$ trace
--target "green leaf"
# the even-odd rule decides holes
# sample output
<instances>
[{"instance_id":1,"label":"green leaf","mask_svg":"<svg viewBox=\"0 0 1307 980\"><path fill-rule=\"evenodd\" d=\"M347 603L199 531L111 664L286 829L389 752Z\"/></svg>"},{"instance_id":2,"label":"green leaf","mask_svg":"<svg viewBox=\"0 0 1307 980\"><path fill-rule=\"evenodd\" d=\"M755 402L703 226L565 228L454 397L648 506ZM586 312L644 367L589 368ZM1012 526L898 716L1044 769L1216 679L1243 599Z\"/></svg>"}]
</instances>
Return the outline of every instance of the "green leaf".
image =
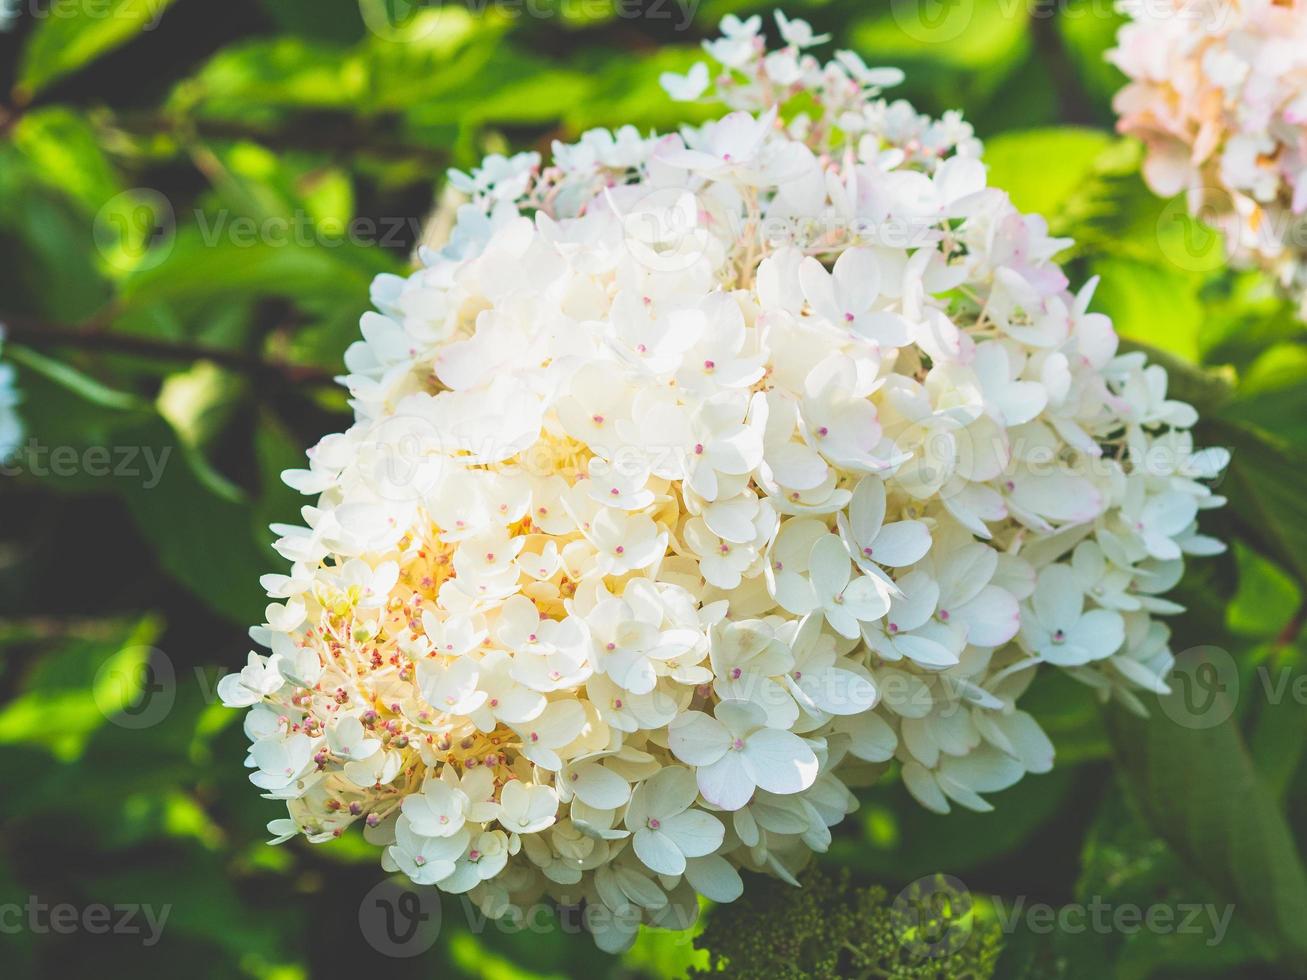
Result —
<instances>
[{"instance_id":1,"label":"green leaf","mask_svg":"<svg viewBox=\"0 0 1307 980\"><path fill-rule=\"evenodd\" d=\"M122 497L141 532L152 544L156 557L167 572L213 608L239 624L253 623L260 618L265 600L257 578L268 569L275 556L260 540L255 528L254 511L249 502L218 494L212 477L193 454L179 448L170 453L158 484L130 483L121 488ZM167 447L178 445L175 435L161 418L123 433L123 438L143 446Z\"/></svg>"},{"instance_id":2,"label":"green leaf","mask_svg":"<svg viewBox=\"0 0 1307 980\"><path fill-rule=\"evenodd\" d=\"M1201 729L1180 726L1162 709L1145 721L1112 706L1105 714L1116 757L1131 790L1154 832L1167 841L1192 869L1212 885L1224 900L1235 903L1243 917L1271 947L1282 964L1301 972L1307 968L1307 937L1300 926L1307 918L1307 876L1282 811L1256 771L1240 733L1232 720ZM1183 686L1166 697L1177 700L1176 716L1188 717L1179 699L1186 695Z\"/></svg>"},{"instance_id":3,"label":"green leaf","mask_svg":"<svg viewBox=\"0 0 1307 980\"><path fill-rule=\"evenodd\" d=\"M16 345L9 348L8 355L16 362L39 373L84 400L97 407L121 412L142 411L147 410L147 403L134 395L113 389L61 361L33 350Z\"/></svg>"},{"instance_id":4,"label":"green leaf","mask_svg":"<svg viewBox=\"0 0 1307 980\"><path fill-rule=\"evenodd\" d=\"M1254 677L1258 696L1258 708L1250 736L1250 748L1258 770L1266 784L1277 798L1283 799L1307 751L1307 714L1301 694L1307 690L1307 665L1300 649L1294 646L1276 644L1264 652Z\"/></svg>"},{"instance_id":5,"label":"green leaf","mask_svg":"<svg viewBox=\"0 0 1307 980\"><path fill-rule=\"evenodd\" d=\"M88 0L88 2L55 4L40 21L28 42L21 61L15 100L24 103L55 80L79 69L109 51L127 42L142 32L153 30L173 0Z\"/></svg>"},{"instance_id":6,"label":"green leaf","mask_svg":"<svg viewBox=\"0 0 1307 980\"><path fill-rule=\"evenodd\" d=\"M347 42L359 40L365 28L360 12L358 0L263 0L262 7L282 30L299 35L326 41Z\"/></svg>"},{"instance_id":7,"label":"green leaf","mask_svg":"<svg viewBox=\"0 0 1307 980\"><path fill-rule=\"evenodd\" d=\"M192 847L175 849L173 859L150 866L87 875L87 895L108 904L127 903L150 907L157 913L168 913L161 948L179 936L203 939L221 946L251 971L261 973L273 965L287 962L286 936L297 934L304 913L293 904L272 907L266 896L261 902L237 892L219 856ZM178 865L189 869L185 876L175 873Z\"/></svg>"},{"instance_id":8,"label":"green leaf","mask_svg":"<svg viewBox=\"0 0 1307 980\"><path fill-rule=\"evenodd\" d=\"M887 13L855 25L851 34L856 44L883 59L895 56L922 57L944 64L975 69L1001 70L1018 62L1029 46L1027 5L1006 3L1002 0L970 0L964 3L930 5L895 0Z\"/></svg>"},{"instance_id":9,"label":"green leaf","mask_svg":"<svg viewBox=\"0 0 1307 980\"><path fill-rule=\"evenodd\" d=\"M121 709L133 704L141 694L149 648L161 633L161 622L151 617L135 623L110 623L68 638L61 646L38 659L35 669L25 678L18 694L0 710L0 743L7 746L22 743L44 746L60 759L69 760L80 756L90 736Z\"/></svg>"},{"instance_id":10,"label":"green leaf","mask_svg":"<svg viewBox=\"0 0 1307 980\"><path fill-rule=\"evenodd\" d=\"M47 317L56 322L80 323L105 305L111 295L111 286L102 276L93 229L85 214L62 194L57 194L34 176L32 162L4 141L0 141L0 296L5 310Z\"/></svg>"},{"instance_id":11,"label":"green leaf","mask_svg":"<svg viewBox=\"0 0 1307 980\"><path fill-rule=\"evenodd\" d=\"M1226 608L1226 623L1232 633L1266 639L1278 636L1300 607L1302 591L1290 576L1277 565L1268 560L1237 539L1233 546L1238 572L1238 589Z\"/></svg>"},{"instance_id":12,"label":"green leaf","mask_svg":"<svg viewBox=\"0 0 1307 980\"><path fill-rule=\"evenodd\" d=\"M1109 315L1121 336L1148 344L1192 363L1198 360L1198 338L1206 315L1198 295L1199 279L1175 268L1124 258L1103 258L1092 263L1092 271L1102 277L1094 298L1094 308Z\"/></svg>"},{"instance_id":13,"label":"green leaf","mask_svg":"<svg viewBox=\"0 0 1307 980\"><path fill-rule=\"evenodd\" d=\"M230 294L263 296L272 295L294 297L324 293L342 299L352 297L355 304L365 309L372 272L362 265L347 260L356 247L343 243L338 250L322 245L305 244L281 238L281 225L275 238L268 238L259 222L223 211L206 217L203 226L182 228L163 254L123 282L123 301L130 306L143 306L159 302L196 302Z\"/></svg>"},{"instance_id":14,"label":"green leaf","mask_svg":"<svg viewBox=\"0 0 1307 980\"><path fill-rule=\"evenodd\" d=\"M1307 449L1307 350L1296 344L1280 344L1265 350L1246 372L1236 399L1227 405L1222 413L1224 418L1274 433L1275 437L1300 449Z\"/></svg>"},{"instance_id":15,"label":"green leaf","mask_svg":"<svg viewBox=\"0 0 1307 980\"><path fill-rule=\"evenodd\" d=\"M1239 520L1242 535L1284 567L1292 570L1300 584L1307 583L1307 504L1302 491L1307 481L1307 451L1286 445L1263 431L1228 422L1219 414L1210 418L1204 427L1210 438L1230 449L1233 458L1220 490L1230 499L1230 507Z\"/></svg>"},{"instance_id":16,"label":"green leaf","mask_svg":"<svg viewBox=\"0 0 1307 980\"><path fill-rule=\"evenodd\" d=\"M370 82L365 64L356 54L338 45L292 37L249 40L220 50L194 77L182 83L169 99L174 110L197 106L204 115L241 118L257 107L352 110L362 102Z\"/></svg>"},{"instance_id":17,"label":"green leaf","mask_svg":"<svg viewBox=\"0 0 1307 980\"><path fill-rule=\"evenodd\" d=\"M1165 968L1185 971L1186 976L1233 970L1263 956L1256 940L1237 907L1213 894L1211 886L1195 876L1163 841L1152 835L1124 793L1114 792L1104 798L1085 842L1079 879L1075 887L1075 900L1088 907L1101 902L1111 909L1132 906L1166 915L1158 927L1129 931L1112 930L1098 939L1099 946L1113 958L1110 974L1119 980L1146 980ZM1203 907L1200 914L1189 916L1194 907Z\"/></svg>"},{"instance_id":18,"label":"green leaf","mask_svg":"<svg viewBox=\"0 0 1307 980\"><path fill-rule=\"evenodd\" d=\"M99 143L96 132L83 116L66 107L53 106L32 111L22 115L11 133L14 144L28 159L36 178L76 202L86 214L94 215L112 198L125 188Z\"/></svg>"},{"instance_id":19,"label":"green leaf","mask_svg":"<svg viewBox=\"0 0 1307 980\"><path fill-rule=\"evenodd\" d=\"M1067 203L1094 174L1097 160L1115 142L1109 134L1095 130L1064 127L1004 133L986 141L984 158L988 167L990 185L1006 190L1020 211L1041 214L1053 223Z\"/></svg>"},{"instance_id":20,"label":"green leaf","mask_svg":"<svg viewBox=\"0 0 1307 980\"><path fill-rule=\"evenodd\" d=\"M257 527L254 506L226 477L214 470L201 454L185 442L152 405L107 387L64 363L15 348L21 364L38 369L40 380L24 409L33 432L39 433L44 447L54 446L74 457L67 475L55 471L52 465L26 468L44 483L72 492L114 491L125 504L164 570L220 613L243 625L257 620L264 605L257 580L275 556L266 545L266 531ZM108 457L98 474L86 463L91 448Z\"/></svg>"}]
</instances>

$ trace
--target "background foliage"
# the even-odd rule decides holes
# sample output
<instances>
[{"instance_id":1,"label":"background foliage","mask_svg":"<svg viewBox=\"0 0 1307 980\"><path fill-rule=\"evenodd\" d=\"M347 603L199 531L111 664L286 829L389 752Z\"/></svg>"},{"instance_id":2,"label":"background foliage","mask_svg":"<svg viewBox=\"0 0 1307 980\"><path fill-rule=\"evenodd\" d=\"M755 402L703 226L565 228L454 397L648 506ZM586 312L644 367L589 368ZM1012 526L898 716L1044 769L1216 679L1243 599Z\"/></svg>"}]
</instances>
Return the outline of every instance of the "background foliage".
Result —
<instances>
[{"instance_id":1,"label":"background foliage","mask_svg":"<svg viewBox=\"0 0 1307 980\"><path fill-rule=\"evenodd\" d=\"M260 574L280 567L266 525L295 519L302 501L276 479L321 435L348 424L344 395L330 384L379 271L402 271L448 166L468 166L486 152L538 146L598 124L671 128L684 113L656 88L660 71L686 68L723 13L763 9L757 4L707 0L693 10L666 0L514 0L422 7L399 0L21 0L0 48L0 319L8 324L31 440L0 482L0 907L142 903L171 908L161 941L147 948L138 934L61 933L0 915L0 955L7 975L337 976L382 965L390 977L676 976L709 960L686 942L650 931L619 961L557 925L515 933L470 922L457 902L446 902L439 938L414 958L386 958L359 922L361 898L382 879L373 850L350 837L326 846L265 847L263 825L280 810L247 785L237 715L214 704L215 677L244 658L247 625L261 620ZM932 113L960 105L986 143L992 181L1078 242L1068 254L1074 280L1103 276L1096 300L1125 337L1171 358L1174 390L1204 410L1203 439L1235 453L1223 490L1232 502L1207 527L1235 544L1225 557L1193 562L1174 631L1191 679L1147 722L1097 707L1087 690L1053 674L1028 697L1058 745L1058 768L998 796L995 814L927 815L890 779L870 790L824 860L894 894L913 880L943 872L965 883L986 923L1018 904L1234 905L1224 937L1159 930L1034 928L1028 915L1006 927L998 977L1186 977L1286 974L1307 964L1307 880L1300 855L1307 839L1306 692L1299 643L1307 568L1307 356L1303 327L1258 276L1224 271L1216 238L1141 186L1138 148L1112 136L1109 99L1122 80L1102 59L1118 23L1105 0L834 1L787 5L866 59L908 71L901 93ZM1187 714L1196 691L1218 705L1196 721ZM741 915L737 932L771 920Z\"/></svg>"}]
</instances>

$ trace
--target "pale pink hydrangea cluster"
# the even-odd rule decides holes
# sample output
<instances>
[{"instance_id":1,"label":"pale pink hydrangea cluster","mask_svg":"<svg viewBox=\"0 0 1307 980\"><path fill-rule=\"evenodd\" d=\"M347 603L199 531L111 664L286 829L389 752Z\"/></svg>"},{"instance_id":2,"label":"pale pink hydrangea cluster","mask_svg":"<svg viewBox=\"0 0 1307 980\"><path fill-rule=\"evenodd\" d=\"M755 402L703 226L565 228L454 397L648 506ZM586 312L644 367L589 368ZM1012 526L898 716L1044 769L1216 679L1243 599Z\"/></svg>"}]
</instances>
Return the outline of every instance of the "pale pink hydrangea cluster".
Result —
<instances>
[{"instance_id":1,"label":"pale pink hydrangea cluster","mask_svg":"<svg viewBox=\"0 0 1307 980\"><path fill-rule=\"evenodd\" d=\"M805 52L817 39L802 21L778 21L787 47L768 53L757 20L728 19L708 51L724 65L716 90L734 112L672 135L595 131L555 150L548 168L534 154L494 158L452 180L469 194L449 241L409 277L381 276L346 363L355 424L323 440L287 482L315 498L301 526L276 528L291 572L263 579L273 603L252 637L266 649L219 687L226 704L245 708L252 782L290 810L270 827L278 838L330 839L359 822L389 871L472 899L491 916L545 897L603 913L587 920L604 949L624 949L642 923L686 926L703 896L725 903L742 893L741 869L790 881L857 804L851 790L895 766L908 790L931 810L991 808L983 796L1052 767L1053 745L1018 701L1039 669L1056 668L1140 710L1173 664L1160 614L1180 611L1161 595L1181 577L1183 554L1212 554L1222 546L1195 529L1224 456L1193 447L1194 410L1167 397L1166 371L1118 348L1110 322L1087 309L1093 284L1073 294L1052 256L1066 245L990 187L971 130L957 117L936 123L876 93L898 77L845 53L824 65ZM707 80L700 69L665 81L680 97L700 98Z\"/></svg>"},{"instance_id":2,"label":"pale pink hydrangea cluster","mask_svg":"<svg viewBox=\"0 0 1307 980\"><path fill-rule=\"evenodd\" d=\"M1239 266L1260 266L1271 272L1307 314L1307 0L1128 0L1120 6L1131 18L1121 29L1111 60L1131 78L1115 99L1121 132L1140 137L1148 147L1143 173L1153 192L1168 197L1185 192L1191 212L1222 230L1229 258Z\"/></svg>"}]
</instances>

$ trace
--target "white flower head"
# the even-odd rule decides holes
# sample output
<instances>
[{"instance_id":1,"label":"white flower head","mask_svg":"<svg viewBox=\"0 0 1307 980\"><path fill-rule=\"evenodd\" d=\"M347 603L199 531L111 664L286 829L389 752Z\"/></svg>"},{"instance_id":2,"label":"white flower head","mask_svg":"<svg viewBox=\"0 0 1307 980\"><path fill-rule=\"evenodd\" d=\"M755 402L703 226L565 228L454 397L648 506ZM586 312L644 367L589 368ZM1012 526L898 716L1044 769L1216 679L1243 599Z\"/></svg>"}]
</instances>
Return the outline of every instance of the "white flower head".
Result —
<instances>
[{"instance_id":1,"label":"white flower head","mask_svg":"<svg viewBox=\"0 0 1307 980\"><path fill-rule=\"evenodd\" d=\"M596 129L552 155L494 156L450 181L467 196L447 246L433 243L410 278L381 277L346 364L355 425L323 440L289 482L315 499L301 526L275 527L290 573L263 579L272 603L251 637L266 648L217 687L224 704L245 710L252 783L289 809L268 831L326 841L360 823L388 869L495 910L548 897L599 903L620 915L594 938L607 950L629 946L642 923L685 925L702 897L729 902L742 892L741 868L792 879L808 854L829 847L832 827L857 805L848 785L897 764L904 787L928 809L991 808L986 797L1052 765L1052 744L1019 701L1037 671L1064 669L1100 694L1142 711L1171 668L1163 616L1186 557L1220 550L1198 527L1227 456L1193 445L1194 410L1167 395L1166 370L1118 351L1109 321L1087 309L1093 284L1073 295L1053 257L1065 244L986 184L979 143L956 112L934 120L877 94L901 76L845 52L822 64L808 23L777 16L785 47L768 53L759 17L727 17L706 50L722 67L662 79L677 97L725 101L722 118L665 135Z\"/></svg>"}]
</instances>

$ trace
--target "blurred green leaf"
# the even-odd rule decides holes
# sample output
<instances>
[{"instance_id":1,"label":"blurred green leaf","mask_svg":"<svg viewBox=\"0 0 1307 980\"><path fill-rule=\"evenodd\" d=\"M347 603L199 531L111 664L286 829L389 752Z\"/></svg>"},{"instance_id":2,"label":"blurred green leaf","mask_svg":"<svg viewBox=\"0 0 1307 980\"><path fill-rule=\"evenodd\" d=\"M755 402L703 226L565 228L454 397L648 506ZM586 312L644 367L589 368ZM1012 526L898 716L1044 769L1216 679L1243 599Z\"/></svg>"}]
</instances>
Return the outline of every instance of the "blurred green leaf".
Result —
<instances>
[{"instance_id":1,"label":"blurred green leaf","mask_svg":"<svg viewBox=\"0 0 1307 980\"><path fill-rule=\"evenodd\" d=\"M1113 929L1098 933L1097 942L1114 957L1112 975L1120 980L1145 980L1163 970L1184 970L1186 975L1225 974L1261 956L1261 952L1238 907L1219 900L1208 884L1193 876L1165 843L1152 835L1121 792L1106 795L1086 840L1081 873L1076 886L1076 900L1088 906L1095 902L1115 908L1131 905L1144 910L1157 910L1159 927L1124 931ZM1202 909L1187 924L1194 908Z\"/></svg>"},{"instance_id":2,"label":"blurred green leaf","mask_svg":"<svg viewBox=\"0 0 1307 980\"><path fill-rule=\"evenodd\" d=\"M16 99L22 104L55 80L79 69L108 51L125 43L143 31L152 30L174 0L99 0L92 2L55 4L48 10L27 42L18 76Z\"/></svg>"},{"instance_id":3,"label":"blurred green leaf","mask_svg":"<svg viewBox=\"0 0 1307 980\"><path fill-rule=\"evenodd\" d=\"M984 158L988 168L990 185L1007 190L1016 206L1023 212L1040 214L1054 223L1069 199L1080 190L1093 173L1098 159L1113 142L1109 135L1096 130L1065 127L1005 133L986 141Z\"/></svg>"},{"instance_id":4,"label":"blurred green leaf","mask_svg":"<svg viewBox=\"0 0 1307 980\"><path fill-rule=\"evenodd\" d=\"M33 175L39 180L78 203L85 213L93 215L125 187L101 145L96 132L82 115L66 107L53 106L35 110L22 115L11 133L14 144L30 161Z\"/></svg>"},{"instance_id":5,"label":"blurred green leaf","mask_svg":"<svg viewBox=\"0 0 1307 980\"><path fill-rule=\"evenodd\" d=\"M1243 917L1273 948L1282 964L1300 973L1307 968L1307 939L1299 926L1307 914L1307 876L1280 807L1256 772L1240 733L1231 720L1202 729L1182 727L1162 710L1146 721L1113 706L1106 715L1118 762L1153 831L1169 843L1194 871L1210 883L1224 900L1235 903ZM1179 699L1186 694L1178 687L1168 698Z\"/></svg>"},{"instance_id":6,"label":"blurred green leaf","mask_svg":"<svg viewBox=\"0 0 1307 980\"><path fill-rule=\"evenodd\" d=\"M1267 639L1277 636L1300 607L1302 591L1290 576L1277 566L1241 542L1235 541L1233 547L1238 569L1238 589L1226 608L1226 622L1231 632Z\"/></svg>"},{"instance_id":7,"label":"blurred green leaf","mask_svg":"<svg viewBox=\"0 0 1307 980\"><path fill-rule=\"evenodd\" d=\"M151 617L132 624L104 624L88 635L73 635L44 654L23 682L20 692L0 709L0 744L30 743L46 747L61 760L75 759L81 754L90 735L108 722L113 715L134 703L140 695L150 646L160 634L161 622Z\"/></svg>"},{"instance_id":8,"label":"blurred green leaf","mask_svg":"<svg viewBox=\"0 0 1307 980\"><path fill-rule=\"evenodd\" d=\"M1213 437L1231 450L1232 462L1221 488L1240 522L1245 536L1286 568L1292 569L1299 583L1307 583L1307 503L1301 490L1307 480L1307 449L1288 446L1261 431L1225 422L1218 415L1207 426Z\"/></svg>"},{"instance_id":9,"label":"blurred green leaf","mask_svg":"<svg viewBox=\"0 0 1307 980\"><path fill-rule=\"evenodd\" d=\"M1118 333L1169 353L1194 364L1198 358L1198 337L1204 318L1204 311L1198 295L1199 281L1177 270L1124 258L1106 258L1092 262L1092 272L1103 277L1095 294L1093 307L1111 317Z\"/></svg>"}]
</instances>

